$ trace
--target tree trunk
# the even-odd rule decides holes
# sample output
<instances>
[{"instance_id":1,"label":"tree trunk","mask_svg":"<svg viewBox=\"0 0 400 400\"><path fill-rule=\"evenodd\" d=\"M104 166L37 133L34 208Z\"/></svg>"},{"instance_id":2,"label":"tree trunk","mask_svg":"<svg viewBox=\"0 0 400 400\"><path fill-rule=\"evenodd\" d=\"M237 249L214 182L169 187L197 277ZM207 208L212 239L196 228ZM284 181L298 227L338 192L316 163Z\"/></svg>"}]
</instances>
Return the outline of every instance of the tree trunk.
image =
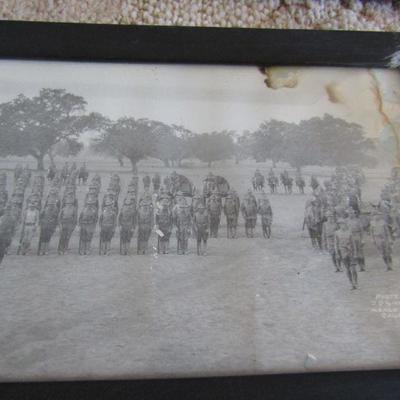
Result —
<instances>
[{"instance_id":1,"label":"tree trunk","mask_svg":"<svg viewBox=\"0 0 400 400\"><path fill-rule=\"evenodd\" d=\"M117 156L118 161L121 167L124 167L124 163L123 158L122 156Z\"/></svg>"},{"instance_id":2,"label":"tree trunk","mask_svg":"<svg viewBox=\"0 0 400 400\"><path fill-rule=\"evenodd\" d=\"M276 163L277 163L273 158L272 161L272 167L275 168L276 168Z\"/></svg>"},{"instance_id":3,"label":"tree trunk","mask_svg":"<svg viewBox=\"0 0 400 400\"><path fill-rule=\"evenodd\" d=\"M42 155L35 155L34 157L36 158L37 164L37 170L42 171L44 170L44 154L40 154Z\"/></svg>"},{"instance_id":4,"label":"tree trunk","mask_svg":"<svg viewBox=\"0 0 400 400\"><path fill-rule=\"evenodd\" d=\"M212 165L212 161L208 161L208 168L211 168Z\"/></svg>"},{"instance_id":5,"label":"tree trunk","mask_svg":"<svg viewBox=\"0 0 400 400\"><path fill-rule=\"evenodd\" d=\"M168 168L170 167L170 163L168 159L164 160L163 159L164 165L167 169Z\"/></svg>"},{"instance_id":6,"label":"tree trunk","mask_svg":"<svg viewBox=\"0 0 400 400\"><path fill-rule=\"evenodd\" d=\"M130 160L132 167L132 171L134 175L137 175L138 171L137 166L137 160L135 159L130 159Z\"/></svg>"},{"instance_id":7,"label":"tree trunk","mask_svg":"<svg viewBox=\"0 0 400 400\"><path fill-rule=\"evenodd\" d=\"M50 161L51 165L54 166L55 166L55 163L54 156L50 150L48 153L48 154Z\"/></svg>"}]
</instances>

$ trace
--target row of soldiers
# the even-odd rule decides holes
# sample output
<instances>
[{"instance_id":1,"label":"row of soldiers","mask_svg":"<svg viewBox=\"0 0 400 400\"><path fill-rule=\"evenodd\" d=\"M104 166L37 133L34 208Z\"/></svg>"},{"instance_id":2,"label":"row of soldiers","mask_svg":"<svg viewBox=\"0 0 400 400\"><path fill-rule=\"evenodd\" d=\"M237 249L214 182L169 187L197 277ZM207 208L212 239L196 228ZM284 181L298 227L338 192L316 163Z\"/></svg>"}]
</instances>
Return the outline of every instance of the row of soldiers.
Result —
<instances>
[{"instance_id":1,"label":"row of soldiers","mask_svg":"<svg viewBox=\"0 0 400 400\"><path fill-rule=\"evenodd\" d=\"M386 191L384 190L379 203L368 207L361 201L362 189L365 178L361 170L357 168L336 168L334 175L329 179L324 181L323 187L319 184L315 186L313 194L306 204L305 225L307 225L312 243L315 247L326 250L330 254L336 273L341 271L344 266L353 290L358 286L357 266L361 272L366 270L364 251L364 243L365 235L370 235L377 249L381 255L388 271L393 269L392 260L392 245L394 237L393 220L393 208L385 206ZM400 184L396 181L396 191L400 188Z\"/></svg>"},{"instance_id":2,"label":"row of soldiers","mask_svg":"<svg viewBox=\"0 0 400 400\"><path fill-rule=\"evenodd\" d=\"M47 254L50 240L59 226L58 254L63 254L68 250L70 238L75 229L79 225L79 254L89 254L92 240L98 224L100 228L99 254L108 254L117 227L120 227L120 254L127 254L136 226L138 239L137 248L138 254L145 254L154 223L158 241L158 252L167 253L169 249L169 241L173 228L176 228L178 254L185 254L188 249L188 239L192 233L196 237L198 254L205 254L208 237L217 237L222 213L227 217L227 238L235 238L240 211L245 221L246 236L253 237L257 219L257 215L261 215L262 229L264 237L271 237L272 210L266 194L262 193L258 202L250 189L241 203L235 190L230 190L224 199L216 189L207 197L199 192L195 192L190 205L182 192L171 193L171 188L175 186L173 173L167 182L168 187L160 186L153 199L147 174L143 179L144 192L138 197L139 178L134 175L128 184L127 191L120 211L118 206L121 189L120 177L116 174L112 175L100 205L101 177L96 173L92 178L88 187L82 210L78 214L77 184L78 170L73 169L68 175L66 180L58 179L57 174L53 177L46 197L44 199L45 178L41 175L34 176L31 192L27 198L25 210L22 215L25 194L30 178L24 174L18 178L11 202L4 198L4 215L0 222L1 253L3 257L21 220L21 232L17 254L28 254L35 232L40 229L37 255ZM5 189L7 176L4 172L0 177L0 184L4 189L1 193L8 193ZM153 188L157 189L161 179L155 175L152 180ZM14 199L18 200L16 209Z\"/></svg>"},{"instance_id":3,"label":"row of soldiers","mask_svg":"<svg viewBox=\"0 0 400 400\"><path fill-rule=\"evenodd\" d=\"M289 173L286 169L280 173L279 178L274 171L272 167L268 173L267 180L258 168L256 170L252 179L252 186L255 191L263 191L266 181L270 189L270 193L273 194L278 193L279 182L282 185L286 194L293 194L293 183L295 183L297 187L300 194L304 194L304 191L306 184L305 180L300 171L297 171L295 178L289 175ZM311 187L313 183L313 179L311 179Z\"/></svg>"}]
</instances>

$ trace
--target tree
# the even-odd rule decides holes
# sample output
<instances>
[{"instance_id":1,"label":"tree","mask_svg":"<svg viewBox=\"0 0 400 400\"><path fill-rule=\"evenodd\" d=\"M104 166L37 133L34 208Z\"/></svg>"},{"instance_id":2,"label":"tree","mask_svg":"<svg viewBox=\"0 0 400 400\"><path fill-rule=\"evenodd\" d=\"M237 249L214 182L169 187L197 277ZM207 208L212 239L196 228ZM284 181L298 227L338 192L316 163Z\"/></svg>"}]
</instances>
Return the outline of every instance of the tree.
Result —
<instances>
[{"instance_id":1,"label":"tree","mask_svg":"<svg viewBox=\"0 0 400 400\"><path fill-rule=\"evenodd\" d=\"M69 93L62 89L42 89L38 95L31 98L20 95L12 101L0 105L0 140L1 146L0 153L4 155L33 156L37 161L37 169L44 170L44 156L53 154L54 146L64 143L66 149L70 149L72 155L80 147L78 140L82 133L96 128L98 123L103 118L97 113L85 114L86 102L83 97Z\"/></svg>"},{"instance_id":2,"label":"tree","mask_svg":"<svg viewBox=\"0 0 400 400\"><path fill-rule=\"evenodd\" d=\"M287 122L273 119L268 121L263 122L257 130L252 135L251 152L256 161L260 161L264 162L268 159L272 160L274 166L279 161L282 159L284 150L284 137L293 130L294 125Z\"/></svg>"},{"instance_id":3,"label":"tree","mask_svg":"<svg viewBox=\"0 0 400 400\"><path fill-rule=\"evenodd\" d=\"M209 168L210 166L211 168L212 162L226 159L232 156L234 152L234 145L232 137L230 132L226 131L219 132L205 133L194 136L191 143L194 156L202 161L207 162Z\"/></svg>"},{"instance_id":4,"label":"tree","mask_svg":"<svg viewBox=\"0 0 400 400\"><path fill-rule=\"evenodd\" d=\"M133 172L137 174L137 163L141 160L156 155L156 147L158 135L157 130L162 125L159 122L146 119L138 119L123 117L114 122L110 121L105 125L103 130L100 135L92 140L91 145L92 149L99 153L110 155L114 157L118 154L129 159L131 163Z\"/></svg>"},{"instance_id":5,"label":"tree","mask_svg":"<svg viewBox=\"0 0 400 400\"><path fill-rule=\"evenodd\" d=\"M306 165L323 165L330 166L356 164L364 166L373 166L377 161L368 153L374 149L374 144L372 140L365 137L365 133L360 125L348 122L340 118L326 114L322 117L315 117L302 121L297 125L285 136L284 149L284 160L288 162L294 167L298 169Z\"/></svg>"}]
</instances>

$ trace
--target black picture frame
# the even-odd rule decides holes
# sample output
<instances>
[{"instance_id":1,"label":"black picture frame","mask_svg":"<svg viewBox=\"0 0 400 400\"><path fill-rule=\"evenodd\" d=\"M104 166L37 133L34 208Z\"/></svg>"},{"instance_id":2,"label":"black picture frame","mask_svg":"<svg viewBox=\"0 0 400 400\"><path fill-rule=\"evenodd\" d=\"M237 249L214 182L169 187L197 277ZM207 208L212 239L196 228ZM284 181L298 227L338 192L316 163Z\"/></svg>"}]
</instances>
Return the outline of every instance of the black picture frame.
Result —
<instances>
[{"instance_id":1,"label":"black picture frame","mask_svg":"<svg viewBox=\"0 0 400 400\"><path fill-rule=\"evenodd\" d=\"M215 64L325 66L387 68L394 52L400 50L400 33L330 31L242 29L103 25L2 21L0 25L0 59L10 59L109 62L190 63ZM16 399L161 399L281 399L322 399L326 400L333 399L400 399L400 370L383 370L301 374L291 374L185 379L158 379L150 380L5 383L0 384L0 398L9 400Z\"/></svg>"}]
</instances>

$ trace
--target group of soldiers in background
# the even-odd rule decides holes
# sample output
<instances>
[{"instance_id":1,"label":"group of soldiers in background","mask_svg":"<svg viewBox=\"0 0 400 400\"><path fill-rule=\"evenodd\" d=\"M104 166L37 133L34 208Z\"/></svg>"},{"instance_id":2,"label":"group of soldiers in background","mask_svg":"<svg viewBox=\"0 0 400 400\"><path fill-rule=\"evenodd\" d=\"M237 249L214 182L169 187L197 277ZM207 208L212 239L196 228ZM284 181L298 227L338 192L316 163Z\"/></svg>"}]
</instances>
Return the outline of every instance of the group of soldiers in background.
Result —
<instances>
[{"instance_id":1,"label":"group of soldiers in background","mask_svg":"<svg viewBox=\"0 0 400 400\"><path fill-rule=\"evenodd\" d=\"M260 191L264 190L265 183L267 182L270 189L270 194L277 194L278 192L279 182L283 186L285 194L293 194L293 183L295 183L297 187L300 194L304 194L306 183L300 171L297 171L295 178L291 177L286 169L282 172L281 172L279 178L275 173L271 167L266 179L259 169L256 170L252 180L253 191Z\"/></svg>"},{"instance_id":2,"label":"group of soldiers in background","mask_svg":"<svg viewBox=\"0 0 400 400\"><path fill-rule=\"evenodd\" d=\"M260 215L263 236L269 238L271 234L272 210L266 194L261 192L258 201L250 189L241 202L237 193L227 185L226 180L221 192L218 179L211 172L205 179L202 193L190 185L181 185L189 182L187 178L174 172L164 178L162 186L160 174L155 174L151 179L149 175L143 176L143 192L139 194L139 177L135 175L131 177L120 209L121 180L118 174L112 174L100 203L102 181L100 175L95 173L88 184L89 173L84 163L79 169L74 162L70 167L67 162L59 171L52 164L47 173L48 189L45 195L46 179L43 174L36 175L32 178L30 168L17 165L14 171L14 190L9 200L7 188L7 173L0 173L0 259L4 257L16 232L20 227L20 238L17 253L24 255L29 252L33 238L39 229L38 255L48 254L50 240L59 227L58 254L62 255L68 250L71 237L76 228L79 227L79 254L83 255L90 254L92 241L98 224L100 231L99 254L104 255L109 253L116 228L120 228L120 254L127 255L134 232L137 227L137 254L146 254L148 242L154 227L158 239L157 248L158 253L165 254L169 252L169 244L172 231L176 228L177 254L184 254L188 253L188 244L191 234L196 238L198 255L206 254L208 237L217 238L223 212L226 218L228 238L235 238L237 234L238 218L241 212L245 223L246 237L253 237L258 215ZM78 208L77 187L82 184L88 186L80 214Z\"/></svg>"},{"instance_id":3,"label":"group of soldiers in background","mask_svg":"<svg viewBox=\"0 0 400 400\"><path fill-rule=\"evenodd\" d=\"M359 167L338 167L332 177L325 180L321 186L317 178L311 177L311 184L314 192L306 203L303 230L306 225L314 248L326 250L330 254L336 272L342 271L343 265L346 270L352 289L356 289L358 285L357 265L360 271L365 271L364 240L367 235L371 236L376 247L382 257L388 271L392 269L392 246L394 238L400 235L400 176L393 172L390 181L383 189L378 204L366 203L362 201L362 186L366 180Z\"/></svg>"}]
</instances>

